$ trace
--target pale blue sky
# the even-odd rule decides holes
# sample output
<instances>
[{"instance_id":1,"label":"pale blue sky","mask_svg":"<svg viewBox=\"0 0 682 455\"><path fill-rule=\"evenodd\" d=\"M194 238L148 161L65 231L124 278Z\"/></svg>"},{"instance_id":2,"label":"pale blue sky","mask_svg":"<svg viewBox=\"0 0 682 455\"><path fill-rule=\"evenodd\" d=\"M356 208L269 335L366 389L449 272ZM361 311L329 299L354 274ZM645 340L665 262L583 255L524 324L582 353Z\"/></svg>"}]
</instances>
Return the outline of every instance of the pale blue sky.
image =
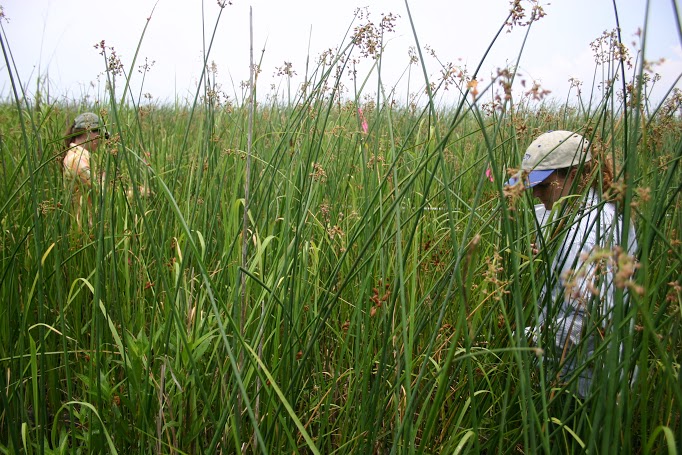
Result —
<instances>
[{"instance_id":1,"label":"pale blue sky","mask_svg":"<svg viewBox=\"0 0 682 455\"><path fill-rule=\"evenodd\" d=\"M86 94L96 98L103 85L97 80L105 65L93 44L102 40L114 47L128 70L147 18L151 15L148 30L142 41L137 65L143 64L145 58L155 63L145 80L142 92L151 94L156 100L173 100L176 94L182 99L193 97L202 65L202 3L198 0L15 0L5 3L4 10L9 22L4 23L5 37L14 58L21 81L32 93L36 74L48 75L51 95L79 99ZM249 7L253 8L254 36L256 59L265 47L259 93L268 93L274 70L288 60L300 77L304 73L307 53L314 60L323 50L339 46L352 20L355 8L367 6L373 21L378 23L383 13L391 12L400 16L384 56L382 77L387 90L396 85L408 62L408 48L415 44L404 1L393 0L335 1L305 0L265 0L249 2L233 0L233 5L224 9L217 28L216 41L208 60L217 63L219 81L228 94L234 95L233 85L238 90L241 81L248 79L249 51ZM526 80L536 80L560 100L566 99L571 76L583 80L583 91L590 90L595 66L590 43L604 31L616 27L612 0L555 0L542 3L547 16L533 25L521 58L520 71ZM440 60L466 66L470 72L476 67L508 12L509 0L422 0L409 2L420 44L434 49ZM656 69L664 77L657 85L657 94L664 93L682 72L682 52L671 0L651 0L646 56L648 60L666 59L666 63ZM479 78L482 86L488 83L496 69L515 62L527 28L517 28L499 38L485 62ZM646 0L616 0L624 42L629 45L636 39L635 32L644 22ZM215 0L206 0L203 5L206 40L210 38L220 9ZM0 96L9 95L8 71L4 63L0 67ZM437 80L439 69L433 58L425 58L430 76ZM139 91L141 76L135 71L132 79L135 93ZM415 78L422 75L414 67L412 88L416 89ZM398 91L404 95L408 90L401 81Z\"/></svg>"}]
</instances>

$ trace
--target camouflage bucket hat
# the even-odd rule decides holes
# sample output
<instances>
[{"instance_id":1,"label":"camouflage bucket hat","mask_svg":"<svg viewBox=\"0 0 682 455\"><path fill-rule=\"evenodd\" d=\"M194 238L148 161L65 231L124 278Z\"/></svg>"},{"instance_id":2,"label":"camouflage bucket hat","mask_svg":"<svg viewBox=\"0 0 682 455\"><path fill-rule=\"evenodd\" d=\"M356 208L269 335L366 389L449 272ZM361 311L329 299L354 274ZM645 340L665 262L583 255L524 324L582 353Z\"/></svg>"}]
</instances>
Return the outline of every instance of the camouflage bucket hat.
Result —
<instances>
[{"instance_id":1,"label":"camouflage bucket hat","mask_svg":"<svg viewBox=\"0 0 682 455\"><path fill-rule=\"evenodd\" d=\"M74 121L73 128L75 130L93 130L100 129L101 125L101 121L99 117L95 114L91 112L87 112L77 116Z\"/></svg>"}]
</instances>

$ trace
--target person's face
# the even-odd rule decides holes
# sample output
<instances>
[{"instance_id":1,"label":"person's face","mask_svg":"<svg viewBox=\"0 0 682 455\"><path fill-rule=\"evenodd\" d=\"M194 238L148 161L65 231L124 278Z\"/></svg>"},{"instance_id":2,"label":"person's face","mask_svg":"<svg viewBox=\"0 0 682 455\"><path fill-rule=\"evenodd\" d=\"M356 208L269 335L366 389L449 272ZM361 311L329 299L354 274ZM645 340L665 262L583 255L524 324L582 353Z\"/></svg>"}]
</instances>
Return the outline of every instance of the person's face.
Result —
<instances>
[{"instance_id":1,"label":"person's face","mask_svg":"<svg viewBox=\"0 0 682 455\"><path fill-rule=\"evenodd\" d=\"M555 202L562 197L569 193L572 181L569 176L562 177L555 171L542 182L532 187L533 195L541 201L547 210L551 210Z\"/></svg>"},{"instance_id":2,"label":"person's face","mask_svg":"<svg viewBox=\"0 0 682 455\"><path fill-rule=\"evenodd\" d=\"M98 130L92 130L87 132L88 138L89 149L95 150L98 149L102 139Z\"/></svg>"},{"instance_id":3,"label":"person's face","mask_svg":"<svg viewBox=\"0 0 682 455\"><path fill-rule=\"evenodd\" d=\"M84 132L74 139L74 144L81 145L91 151L97 150L100 144L102 139L100 135L99 130L90 130L85 132Z\"/></svg>"}]
</instances>

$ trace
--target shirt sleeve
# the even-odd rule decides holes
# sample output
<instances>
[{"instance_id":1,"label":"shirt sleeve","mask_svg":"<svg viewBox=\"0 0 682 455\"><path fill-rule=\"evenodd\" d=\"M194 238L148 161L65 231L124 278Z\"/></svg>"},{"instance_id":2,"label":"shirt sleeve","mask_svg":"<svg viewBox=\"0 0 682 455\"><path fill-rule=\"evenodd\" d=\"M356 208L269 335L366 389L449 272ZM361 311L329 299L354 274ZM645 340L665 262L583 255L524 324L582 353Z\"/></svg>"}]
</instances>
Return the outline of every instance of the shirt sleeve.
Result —
<instances>
[{"instance_id":1,"label":"shirt sleeve","mask_svg":"<svg viewBox=\"0 0 682 455\"><path fill-rule=\"evenodd\" d=\"M594 297L599 298L596 288L596 264L591 260L596 246L596 237L590 227L590 223L594 218L590 216L583 216L568 233L564 244L559 280L560 285L563 289L563 301L555 302L560 307L553 319L555 343L558 350L568 349L580 343L583 326L587 318L589 302Z\"/></svg>"}]
</instances>

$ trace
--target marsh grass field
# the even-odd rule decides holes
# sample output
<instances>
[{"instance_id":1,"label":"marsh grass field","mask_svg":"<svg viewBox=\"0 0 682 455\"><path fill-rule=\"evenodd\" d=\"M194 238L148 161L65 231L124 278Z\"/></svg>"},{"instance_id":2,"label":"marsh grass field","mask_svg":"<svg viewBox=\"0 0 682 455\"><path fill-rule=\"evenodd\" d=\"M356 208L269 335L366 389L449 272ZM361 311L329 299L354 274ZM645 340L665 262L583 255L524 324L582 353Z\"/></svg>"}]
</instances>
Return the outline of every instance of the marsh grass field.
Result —
<instances>
[{"instance_id":1,"label":"marsh grass field","mask_svg":"<svg viewBox=\"0 0 682 455\"><path fill-rule=\"evenodd\" d=\"M645 96L653 81L639 60L630 66L613 34L598 66L602 77L576 101L551 102L537 89L519 98L504 95L515 73L504 70L488 87L475 86L475 73L461 74L450 67L441 81L424 81L419 47L409 71L420 95L418 103L395 103L391 92L362 83L381 74L381 64L355 75L353 88L343 93L340 85L355 57L380 63L382 36L389 31L390 22L354 24L338 52L312 59L304 87L261 94L246 83L240 96L223 98L208 65L195 100L161 105L132 94L111 48L101 48L110 97L100 100L53 101L43 85L29 98L14 79L13 94L0 104L0 453L353 453L678 453L682 439L681 317L682 211L680 195L682 146L681 93L674 89L656 106ZM575 395L576 374L559 378L549 367L542 338L534 345L520 329L534 325L543 276L556 241L535 255L530 251L538 230L531 195L504 191L507 169L518 168L526 146L541 132L558 129L578 131L592 142L595 152L614 161L616 178L607 195L636 227L639 250L630 263L635 273L620 283L614 314L603 331L590 365L601 364L588 397ZM93 175L106 174L91 190L92 207L78 226L71 193L61 180L65 129L79 112L95 111L106 121L112 136L94 157ZM438 101L446 86L460 95L447 104ZM11 42L3 34L4 59L11 62ZM281 88L291 77L283 70Z\"/></svg>"}]
</instances>

